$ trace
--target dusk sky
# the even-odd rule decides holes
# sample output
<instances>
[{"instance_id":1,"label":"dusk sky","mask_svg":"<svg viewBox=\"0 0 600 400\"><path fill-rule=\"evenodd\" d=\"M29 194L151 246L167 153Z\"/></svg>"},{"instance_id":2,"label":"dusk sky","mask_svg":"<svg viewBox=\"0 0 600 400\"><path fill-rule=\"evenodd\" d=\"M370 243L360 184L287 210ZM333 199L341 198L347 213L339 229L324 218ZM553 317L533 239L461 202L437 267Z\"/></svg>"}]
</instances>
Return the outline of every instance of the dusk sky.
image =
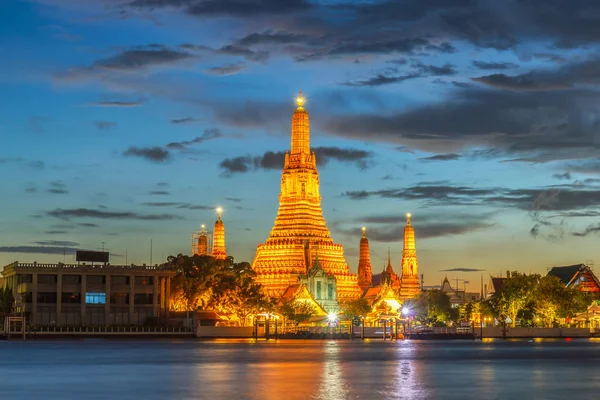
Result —
<instances>
[{"instance_id":1,"label":"dusk sky","mask_svg":"<svg viewBox=\"0 0 600 400\"><path fill-rule=\"evenodd\" d=\"M548 267L599 260L600 207L600 5L597 0L488 0L323 1L295 0L5 0L0 17L0 175L3 179L0 200L0 266L15 261L72 262L74 249L110 250L112 262L149 263L152 238L154 264L170 254L190 253L192 231L215 221L214 207L223 205L228 253L238 261L252 261L257 245L267 238L276 215L284 151L289 148L291 119L298 90L305 92L311 123L311 142L319 162L323 211L334 240L343 245L350 270L356 272L361 225L367 226L374 272L380 272L390 247L394 269L399 273L405 212L413 213L420 270L429 286L445 277L466 279L478 291L481 273L496 275L507 269L545 273Z\"/></svg>"}]
</instances>

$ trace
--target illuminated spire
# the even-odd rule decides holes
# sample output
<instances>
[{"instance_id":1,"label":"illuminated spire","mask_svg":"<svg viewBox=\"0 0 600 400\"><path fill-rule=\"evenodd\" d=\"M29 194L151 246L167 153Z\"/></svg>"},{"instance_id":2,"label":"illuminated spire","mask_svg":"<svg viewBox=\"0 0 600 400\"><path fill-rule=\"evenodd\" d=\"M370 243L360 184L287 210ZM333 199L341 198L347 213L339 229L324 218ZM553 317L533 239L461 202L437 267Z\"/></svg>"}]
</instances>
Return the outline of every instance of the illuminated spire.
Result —
<instances>
[{"instance_id":1,"label":"illuminated spire","mask_svg":"<svg viewBox=\"0 0 600 400\"><path fill-rule=\"evenodd\" d=\"M359 266L358 264L358 284L361 290L363 291L372 286L372 269L370 261L370 252L369 243L366 234L366 227L362 227L362 237L360 241Z\"/></svg>"},{"instance_id":2,"label":"illuminated spire","mask_svg":"<svg viewBox=\"0 0 600 400\"><path fill-rule=\"evenodd\" d=\"M412 215L411 213L407 213L406 215L407 223L406 221L407 225L409 225L411 224L411 219Z\"/></svg>"},{"instance_id":3,"label":"illuminated spire","mask_svg":"<svg viewBox=\"0 0 600 400\"><path fill-rule=\"evenodd\" d=\"M216 209L217 215L217 219L215 222L213 234L213 240L212 257L223 260L227 257L225 242L225 229L223 221L222 222L221 217L223 210L221 206Z\"/></svg>"},{"instance_id":4,"label":"illuminated spire","mask_svg":"<svg viewBox=\"0 0 600 400\"><path fill-rule=\"evenodd\" d=\"M203 256L208 254L208 239L206 233L205 226L206 225L202 224L200 233L198 236L197 241L197 245L196 254L200 256Z\"/></svg>"},{"instance_id":5,"label":"illuminated spire","mask_svg":"<svg viewBox=\"0 0 600 400\"><path fill-rule=\"evenodd\" d=\"M402 277L401 298L411 298L416 296L421 292L421 288L418 275L418 261L416 251L415 231L411 223L412 214L408 213L406 215L406 225L404 229L402 263Z\"/></svg>"},{"instance_id":6,"label":"illuminated spire","mask_svg":"<svg viewBox=\"0 0 600 400\"><path fill-rule=\"evenodd\" d=\"M310 154L310 132L309 117L307 112L304 107L305 99L301 91L296 99L297 107L293 115L292 120L291 151L290 150L291 155L303 153L308 157Z\"/></svg>"}]
</instances>

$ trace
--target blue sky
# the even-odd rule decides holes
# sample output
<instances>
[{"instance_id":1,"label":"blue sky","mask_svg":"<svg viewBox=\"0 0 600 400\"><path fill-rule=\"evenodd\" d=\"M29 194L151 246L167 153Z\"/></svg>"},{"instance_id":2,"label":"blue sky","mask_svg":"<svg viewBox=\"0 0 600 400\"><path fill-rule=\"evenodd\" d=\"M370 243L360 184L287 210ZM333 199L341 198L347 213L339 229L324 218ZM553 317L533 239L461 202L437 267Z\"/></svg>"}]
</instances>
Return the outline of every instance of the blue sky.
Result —
<instances>
[{"instance_id":1,"label":"blue sky","mask_svg":"<svg viewBox=\"0 0 600 400\"><path fill-rule=\"evenodd\" d=\"M3 181L0 222L0 265L16 261L62 261L62 248L110 249L113 262L149 263L151 238L154 244L153 261L189 250L191 233L203 223L212 225L216 205L224 206L228 252L238 260L252 261L256 246L267 238L276 214L283 151L288 148L294 95L301 89L306 95L312 128L312 143L320 162L324 214L335 240L344 245L350 269L356 271L360 226L368 226L374 269L382 267L390 247L394 266L399 270L405 212L413 212L421 271L430 285L446 276L479 282L480 272L497 274L510 268L543 273L548 267L596 260L600 227L600 110L598 41L600 37L600 7L594 1L566 2L533 0L504 2L456 0L355 1L197 0L52 0L8 1L0 18L0 171Z\"/></svg>"}]
</instances>

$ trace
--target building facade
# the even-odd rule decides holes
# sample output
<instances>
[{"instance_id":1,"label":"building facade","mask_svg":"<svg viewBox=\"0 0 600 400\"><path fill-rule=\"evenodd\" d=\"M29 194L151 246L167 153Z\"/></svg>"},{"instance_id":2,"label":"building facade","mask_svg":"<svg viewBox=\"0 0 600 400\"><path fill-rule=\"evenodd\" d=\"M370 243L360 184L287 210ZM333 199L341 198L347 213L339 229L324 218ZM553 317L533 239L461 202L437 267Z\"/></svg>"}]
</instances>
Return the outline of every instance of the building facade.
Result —
<instances>
[{"instance_id":1,"label":"building facade","mask_svg":"<svg viewBox=\"0 0 600 400\"><path fill-rule=\"evenodd\" d=\"M84 326L141 325L156 322L160 318L168 318L171 279L176 272L169 267L157 266L137 266L93 265L20 263L15 262L4 267L3 273L5 286L10 287L17 302L17 312L23 312L31 325Z\"/></svg>"}]
</instances>

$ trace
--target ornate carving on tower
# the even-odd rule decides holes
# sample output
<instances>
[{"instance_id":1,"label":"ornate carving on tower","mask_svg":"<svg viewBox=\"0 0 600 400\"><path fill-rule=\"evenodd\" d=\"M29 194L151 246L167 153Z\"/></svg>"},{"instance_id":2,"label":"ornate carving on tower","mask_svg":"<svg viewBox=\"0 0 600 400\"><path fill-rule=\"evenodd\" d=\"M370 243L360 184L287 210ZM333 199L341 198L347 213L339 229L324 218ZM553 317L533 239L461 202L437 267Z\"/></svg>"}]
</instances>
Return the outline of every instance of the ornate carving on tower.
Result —
<instances>
[{"instance_id":1,"label":"ornate carving on tower","mask_svg":"<svg viewBox=\"0 0 600 400\"><path fill-rule=\"evenodd\" d=\"M362 227L362 236L360 242L359 264L358 267L358 284L361 290L364 291L372 286L372 269L370 261L370 254L369 243L368 239L366 235L366 227Z\"/></svg>"},{"instance_id":2,"label":"ornate carving on tower","mask_svg":"<svg viewBox=\"0 0 600 400\"><path fill-rule=\"evenodd\" d=\"M406 225L404 231L402 260L402 271L400 296L403 298L411 298L416 296L421 292L421 288L418 275L418 261L416 253L415 233L411 223L411 214L409 213L405 215L407 216Z\"/></svg>"},{"instance_id":3,"label":"ornate carving on tower","mask_svg":"<svg viewBox=\"0 0 600 400\"><path fill-rule=\"evenodd\" d=\"M197 249L196 254L200 256L203 256L208 254L208 238L205 229L205 225L202 225L201 228L200 234L198 235L197 242Z\"/></svg>"},{"instance_id":4,"label":"ornate carving on tower","mask_svg":"<svg viewBox=\"0 0 600 400\"><path fill-rule=\"evenodd\" d=\"M215 222L213 236L213 240L212 257L222 260L226 259L227 257L225 242L225 229L223 221L222 222L221 217L223 210L220 206L216 210L218 219Z\"/></svg>"},{"instance_id":5,"label":"ornate carving on tower","mask_svg":"<svg viewBox=\"0 0 600 400\"><path fill-rule=\"evenodd\" d=\"M268 295L276 297L282 295L289 285L297 283L299 275L307 273L312 259L311 252L318 252L321 266L325 272L336 277L337 298L341 300L361 296L356 275L351 274L345 260L342 246L333 242L322 214L319 176L316 165L316 156L310 149L310 127L308 113L304 107L305 99L301 92L296 100L297 107L292 117L291 142L290 152L286 152L281 181L278 212L269 237L265 243L258 245L253 267L257 275L256 279Z\"/></svg>"}]
</instances>

